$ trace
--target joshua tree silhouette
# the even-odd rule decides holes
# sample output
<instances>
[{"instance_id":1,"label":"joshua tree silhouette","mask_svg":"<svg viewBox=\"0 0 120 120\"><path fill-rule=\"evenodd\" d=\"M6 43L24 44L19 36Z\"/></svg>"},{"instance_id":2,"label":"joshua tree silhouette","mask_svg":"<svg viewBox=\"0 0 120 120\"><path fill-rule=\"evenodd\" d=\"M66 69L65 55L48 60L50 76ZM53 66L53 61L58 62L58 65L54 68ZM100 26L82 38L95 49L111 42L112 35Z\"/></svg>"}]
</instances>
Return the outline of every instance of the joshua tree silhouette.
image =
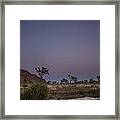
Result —
<instances>
[{"instance_id":1,"label":"joshua tree silhouette","mask_svg":"<svg viewBox=\"0 0 120 120\"><path fill-rule=\"evenodd\" d=\"M68 84L69 81L65 78L64 78L59 82L62 84Z\"/></svg>"},{"instance_id":2,"label":"joshua tree silhouette","mask_svg":"<svg viewBox=\"0 0 120 120\"><path fill-rule=\"evenodd\" d=\"M40 78L43 79L43 76L46 74L50 75L49 74L48 70L49 71L50 70L45 67L39 68L40 67L36 68L35 66L35 69L39 75Z\"/></svg>"},{"instance_id":3,"label":"joshua tree silhouette","mask_svg":"<svg viewBox=\"0 0 120 120\"><path fill-rule=\"evenodd\" d=\"M68 75L69 81L70 79L70 85L72 83L76 83L77 81L77 77L71 76L73 75Z\"/></svg>"},{"instance_id":4,"label":"joshua tree silhouette","mask_svg":"<svg viewBox=\"0 0 120 120\"><path fill-rule=\"evenodd\" d=\"M100 80L100 76L97 76L97 80L99 81Z\"/></svg>"}]
</instances>

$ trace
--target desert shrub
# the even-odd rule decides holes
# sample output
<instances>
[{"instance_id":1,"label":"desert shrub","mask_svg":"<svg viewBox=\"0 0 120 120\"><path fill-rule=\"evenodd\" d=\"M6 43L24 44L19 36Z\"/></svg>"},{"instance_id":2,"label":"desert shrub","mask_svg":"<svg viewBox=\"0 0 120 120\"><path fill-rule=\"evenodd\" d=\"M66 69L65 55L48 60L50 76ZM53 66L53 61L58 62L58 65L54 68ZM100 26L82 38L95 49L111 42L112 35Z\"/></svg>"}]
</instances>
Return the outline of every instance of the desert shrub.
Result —
<instances>
[{"instance_id":1,"label":"desert shrub","mask_svg":"<svg viewBox=\"0 0 120 120\"><path fill-rule=\"evenodd\" d=\"M48 90L47 91L47 86L44 84L38 83L34 83L36 84L31 85L29 88L24 91L25 92L20 94L22 95L20 96L22 100L43 100L47 98Z\"/></svg>"}]
</instances>

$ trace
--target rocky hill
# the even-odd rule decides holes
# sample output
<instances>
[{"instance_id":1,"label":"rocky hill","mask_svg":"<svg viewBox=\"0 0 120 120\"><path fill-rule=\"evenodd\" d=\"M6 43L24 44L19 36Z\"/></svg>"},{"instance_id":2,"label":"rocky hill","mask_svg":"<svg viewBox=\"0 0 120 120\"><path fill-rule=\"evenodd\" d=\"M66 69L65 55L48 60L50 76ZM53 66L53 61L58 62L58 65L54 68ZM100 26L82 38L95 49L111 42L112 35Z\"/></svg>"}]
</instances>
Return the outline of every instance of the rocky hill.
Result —
<instances>
[{"instance_id":1,"label":"rocky hill","mask_svg":"<svg viewBox=\"0 0 120 120\"><path fill-rule=\"evenodd\" d=\"M43 79L42 81L37 75L34 74L31 74L31 73L25 70L21 69L20 72L20 85L21 87L25 85L30 85L37 82L45 83L47 82Z\"/></svg>"}]
</instances>

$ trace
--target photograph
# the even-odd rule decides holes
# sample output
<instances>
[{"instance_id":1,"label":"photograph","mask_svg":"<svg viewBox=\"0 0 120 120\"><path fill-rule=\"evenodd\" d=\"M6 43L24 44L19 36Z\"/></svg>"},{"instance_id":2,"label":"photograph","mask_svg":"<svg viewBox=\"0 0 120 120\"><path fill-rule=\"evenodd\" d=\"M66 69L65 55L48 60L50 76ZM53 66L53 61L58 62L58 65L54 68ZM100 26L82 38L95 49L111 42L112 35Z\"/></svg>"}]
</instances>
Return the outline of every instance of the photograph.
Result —
<instances>
[{"instance_id":1,"label":"photograph","mask_svg":"<svg viewBox=\"0 0 120 120\"><path fill-rule=\"evenodd\" d=\"M120 5L118 1L110 0L95 1L81 0L73 1L75 0L59 1L55 0L53 1L49 0L43 1L6 1L2 0L1 7L1 47L1 89L0 102L1 109L0 118L5 119L44 119L48 120L55 119L101 119L108 120L119 119L119 113L120 109L119 100L119 95L120 91L119 86L119 43L119 29L120 25L119 21Z\"/></svg>"},{"instance_id":2,"label":"photograph","mask_svg":"<svg viewBox=\"0 0 120 120\"><path fill-rule=\"evenodd\" d=\"M20 20L20 100L100 100L100 20Z\"/></svg>"}]
</instances>

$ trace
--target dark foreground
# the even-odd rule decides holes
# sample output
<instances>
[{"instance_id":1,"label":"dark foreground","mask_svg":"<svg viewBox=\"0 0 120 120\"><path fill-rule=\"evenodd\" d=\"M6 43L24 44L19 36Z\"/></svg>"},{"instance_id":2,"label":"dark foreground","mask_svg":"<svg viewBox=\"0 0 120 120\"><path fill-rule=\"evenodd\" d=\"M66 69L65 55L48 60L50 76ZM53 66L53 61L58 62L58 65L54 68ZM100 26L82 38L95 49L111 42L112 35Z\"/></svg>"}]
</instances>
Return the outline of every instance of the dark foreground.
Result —
<instances>
[{"instance_id":1,"label":"dark foreground","mask_svg":"<svg viewBox=\"0 0 120 120\"><path fill-rule=\"evenodd\" d=\"M87 84L89 85L83 84L72 84L74 85L69 84L67 85L47 85L47 87L45 88L41 87L43 88L40 90L44 89L44 91L40 91L43 93L39 93L44 97L42 98L38 97L41 96L39 94L37 98L36 96L35 98L34 95L33 96L33 98L30 98L29 96L31 95L32 91L29 92L31 93L28 93L26 91L30 89L29 87L23 88L21 88L21 98L23 100L31 100L31 99L38 100L42 99L43 100L65 100L72 99L85 100L83 99L88 100L86 99L90 100L95 99L99 100L100 96L100 91L99 84ZM34 90L34 93L32 94L37 94L38 94L38 91L35 92ZM22 96L26 96L24 95L27 93L27 95L28 97L22 97ZM46 89L46 93L45 91Z\"/></svg>"}]
</instances>

